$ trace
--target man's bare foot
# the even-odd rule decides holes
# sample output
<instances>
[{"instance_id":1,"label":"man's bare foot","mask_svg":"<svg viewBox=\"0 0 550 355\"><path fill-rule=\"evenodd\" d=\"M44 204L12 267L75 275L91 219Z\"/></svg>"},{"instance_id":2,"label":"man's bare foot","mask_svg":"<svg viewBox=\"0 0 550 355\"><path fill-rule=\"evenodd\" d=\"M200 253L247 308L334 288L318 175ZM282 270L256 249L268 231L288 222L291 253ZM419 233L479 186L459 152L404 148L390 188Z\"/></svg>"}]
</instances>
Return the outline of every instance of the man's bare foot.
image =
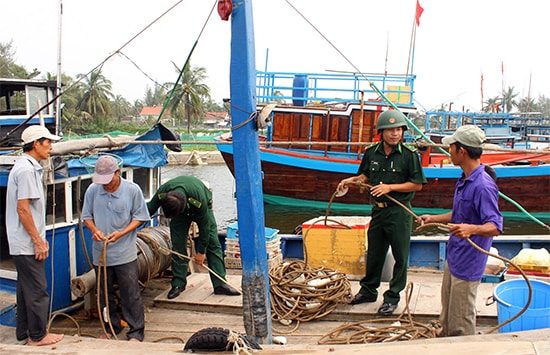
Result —
<instances>
[{"instance_id":1,"label":"man's bare foot","mask_svg":"<svg viewBox=\"0 0 550 355\"><path fill-rule=\"evenodd\" d=\"M128 341L131 342L142 342L138 339L134 338L129 338Z\"/></svg>"},{"instance_id":2,"label":"man's bare foot","mask_svg":"<svg viewBox=\"0 0 550 355\"><path fill-rule=\"evenodd\" d=\"M112 339L112 335L110 334L102 334L100 337L100 339Z\"/></svg>"},{"instance_id":3,"label":"man's bare foot","mask_svg":"<svg viewBox=\"0 0 550 355\"><path fill-rule=\"evenodd\" d=\"M40 346L51 345L57 343L63 339L64 335L60 334L48 333L46 336L39 341L33 341L33 340L29 338L27 344L27 345L34 346Z\"/></svg>"},{"instance_id":4,"label":"man's bare foot","mask_svg":"<svg viewBox=\"0 0 550 355\"><path fill-rule=\"evenodd\" d=\"M443 329L440 322L437 320L432 320L429 325L434 336L435 337L439 337L443 331Z\"/></svg>"}]
</instances>

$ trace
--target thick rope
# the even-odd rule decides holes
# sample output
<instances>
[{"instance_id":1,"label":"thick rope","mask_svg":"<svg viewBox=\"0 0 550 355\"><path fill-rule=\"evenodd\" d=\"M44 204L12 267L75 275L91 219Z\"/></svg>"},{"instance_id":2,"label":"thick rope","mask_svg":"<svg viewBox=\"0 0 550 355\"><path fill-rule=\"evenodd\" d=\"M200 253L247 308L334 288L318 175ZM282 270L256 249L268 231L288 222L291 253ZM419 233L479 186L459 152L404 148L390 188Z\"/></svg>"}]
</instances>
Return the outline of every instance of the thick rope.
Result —
<instances>
[{"instance_id":1,"label":"thick rope","mask_svg":"<svg viewBox=\"0 0 550 355\"><path fill-rule=\"evenodd\" d=\"M298 260L288 263L283 263L271 268L269 272L272 315L273 320L299 321L305 322L322 318L331 313L340 303L347 304L351 298L351 285L345 274L326 267L311 267L303 260Z\"/></svg>"},{"instance_id":2,"label":"thick rope","mask_svg":"<svg viewBox=\"0 0 550 355\"><path fill-rule=\"evenodd\" d=\"M106 256L106 252L108 244L108 240L105 240L103 246L102 253L98 265L97 286L96 284L97 295L96 295L98 315L102 329L107 339L113 339L118 340L117 336L114 330L110 317L109 307L108 290L107 273ZM105 313L106 319L104 319L103 311L100 304L100 287L101 275L102 271L104 273L103 280L103 290L105 306ZM108 333L105 327L105 322L107 322L111 331L111 334Z\"/></svg>"},{"instance_id":3,"label":"thick rope","mask_svg":"<svg viewBox=\"0 0 550 355\"><path fill-rule=\"evenodd\" d=\"M317 344L355 344L370 343L389 342L432 338L436 337L432 327L413 321L410 312L409 305L413 289L413 284L409 283L406 290L406 303L405 307L398 318L394 318L374 319L343 325L322 336ZM380 327L374 327L370 323L390 323L390 325L384 325Z\"/></svg>"}]
</instances>

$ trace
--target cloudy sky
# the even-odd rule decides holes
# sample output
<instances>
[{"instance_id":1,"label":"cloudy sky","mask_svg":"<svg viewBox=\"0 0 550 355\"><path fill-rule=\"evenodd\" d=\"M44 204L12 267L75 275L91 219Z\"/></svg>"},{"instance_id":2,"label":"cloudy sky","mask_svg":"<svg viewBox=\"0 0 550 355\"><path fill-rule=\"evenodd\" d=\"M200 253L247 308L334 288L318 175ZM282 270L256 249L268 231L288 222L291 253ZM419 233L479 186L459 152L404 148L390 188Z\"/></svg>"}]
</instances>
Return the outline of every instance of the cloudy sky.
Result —
<instances>
[{"instance_id":1,"label":"cloudy sky","mask_svg":"<svg viewBox=\"0 0 550 355\"><path fill-rule=\"evenodd\" d=\"M520 97L545 95L550 98L550 74L547 44L547 18L550 8L550 2L542 0L419 0L424 9L416 35L415 60L413 70L417 76L415 98L420 109L433 109L454 102L453 108L480 109L481 101L480 87L482 73L485 99L499 95L503 87L513 86ZM192 65L206 68L213 99L218 102L229 96L230 22L222 21L215 10L207 22L207 18L217 0L63 0L62 31L62 71L73 77L81 73L87 73L120 48L155 19L175 4L175 8L121 50L122 54L113 55L103 66L104 74L112 81L114 93L133 101L144 97L145 89L154 85L135 65L153 79L161 83L176 81L177 75L173 62L180 68L198 38L198 44L191 60ZM377 72L402 73L406 71L416 0L253 0L257 68L275 71L306 72L323 72L330 70ZM43 72L57 73L58 0L16 0L3 5L0 26L0 43L13 42L16 61L30 71L35 67ZM298 9L316 28L305 22L288 2ZM333 46L345 56L340 55Z\"/></svg>"}]
</instances>

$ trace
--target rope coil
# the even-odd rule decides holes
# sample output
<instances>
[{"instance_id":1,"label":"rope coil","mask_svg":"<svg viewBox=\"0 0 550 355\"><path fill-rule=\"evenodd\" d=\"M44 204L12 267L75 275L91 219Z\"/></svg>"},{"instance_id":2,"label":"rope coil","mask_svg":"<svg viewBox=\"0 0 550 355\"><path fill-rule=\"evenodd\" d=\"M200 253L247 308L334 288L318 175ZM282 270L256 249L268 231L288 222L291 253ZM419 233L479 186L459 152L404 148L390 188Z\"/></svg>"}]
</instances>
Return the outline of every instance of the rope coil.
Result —
<instances>
[{"instance_id":1,"label":"rope coil","mask_svg":"<svg viewBox=\"0 0 550 355\"><path fill-rule=\"evenodd\" d=\"M355 344L370 343L387 342L433 338L435 337L433 327L429 326L413 321L410 314L409 305L413 289L413 284L409 283L406 290L406 305L399 317L397 318L374 319L343 325L322 336L317 344ZM391 323L377 328L368 323Z\"/></svg>"},{"instance_id":2,"label":"rope coil","mask_svg":"<svg viewBox=\"0 0 550 355\"><path fill-rule=\"evenodd\" d=\"M351 285L345 274L326 267L311 267L300 259L289 263L280 264L270 269L269 273L272 310L272 320L285 320L308 321L323 318L334 310L339 303L348 304L351 297Z\"/></svg>"}]
</instances>

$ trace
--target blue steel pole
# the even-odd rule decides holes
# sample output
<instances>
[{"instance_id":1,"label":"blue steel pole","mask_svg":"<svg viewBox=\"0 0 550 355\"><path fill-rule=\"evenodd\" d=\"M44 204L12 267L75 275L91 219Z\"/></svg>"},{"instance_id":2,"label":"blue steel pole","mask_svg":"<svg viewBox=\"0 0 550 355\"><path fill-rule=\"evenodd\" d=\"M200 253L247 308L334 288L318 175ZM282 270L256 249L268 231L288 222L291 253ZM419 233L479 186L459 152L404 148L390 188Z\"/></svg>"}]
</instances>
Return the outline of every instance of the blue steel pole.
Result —
<instances>
[{"instance_id":1,"label":"blue steel pole","mask_svg":"<svg viewBox=\"0 0 550 355\"><path fill-rule=\"evenodd\" d=\"M259 150L259 143L255 120L247 121L256 110L256 74L254 37L251 0L233 2L230 77L232 123L234 128L233 135L233 153L236 187L238 224L242 263L243 319L246 333L262 342L271 343L271 310L269 292L269 279L267 265L267 253L265 239L265 227L261 168Z\"/></svg>"}]
</instances>

